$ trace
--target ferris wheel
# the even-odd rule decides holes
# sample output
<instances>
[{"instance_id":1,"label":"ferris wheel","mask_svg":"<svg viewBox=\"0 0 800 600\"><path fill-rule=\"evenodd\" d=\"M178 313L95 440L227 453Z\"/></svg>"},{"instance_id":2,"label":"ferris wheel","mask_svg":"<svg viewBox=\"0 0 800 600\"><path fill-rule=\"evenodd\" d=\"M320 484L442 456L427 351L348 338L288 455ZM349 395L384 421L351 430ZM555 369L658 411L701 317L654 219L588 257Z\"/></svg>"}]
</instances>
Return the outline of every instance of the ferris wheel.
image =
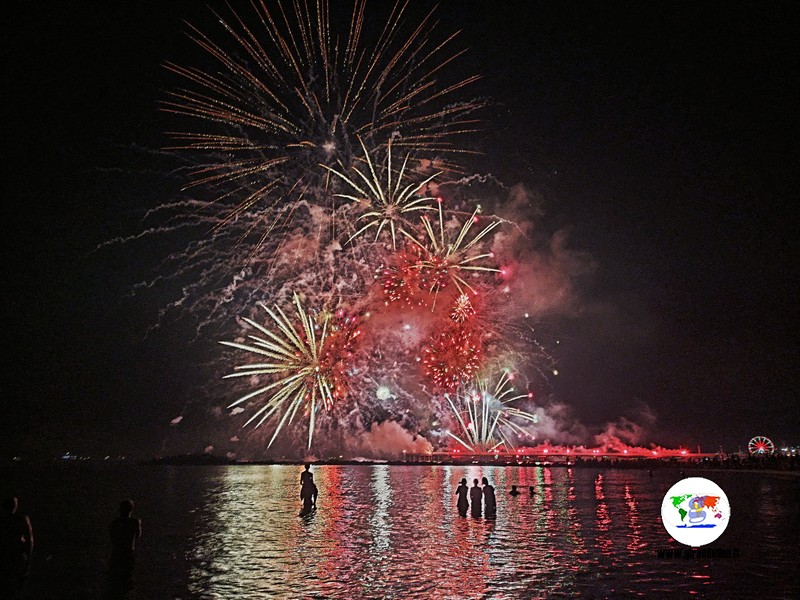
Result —
<instances>
[{"instance_id":1,"label":"ferris wheel","mask_svg":"<svg viewBox=\"0 0 800 600\"><path fill-rule=\"evenodd\" d=\"M773 442L769 438L762 436L755 436L748 442L748 450L751 455L754 454L760 455L773 453L775 449Z\"/></svg>"}]
</instances>

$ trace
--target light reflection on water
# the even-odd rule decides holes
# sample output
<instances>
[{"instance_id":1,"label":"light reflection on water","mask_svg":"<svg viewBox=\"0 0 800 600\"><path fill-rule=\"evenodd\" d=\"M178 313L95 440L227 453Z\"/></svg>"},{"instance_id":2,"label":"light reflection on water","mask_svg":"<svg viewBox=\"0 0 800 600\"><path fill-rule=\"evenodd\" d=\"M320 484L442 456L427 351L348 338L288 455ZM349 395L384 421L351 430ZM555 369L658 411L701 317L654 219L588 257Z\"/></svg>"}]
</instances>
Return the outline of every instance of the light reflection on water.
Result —
<instances>
[{"instance_id":1,"label":"light reflection on water","mask_svg":"<svg viewBox=\"0 0 800 600\"><path fill-rule=\"evenodd\" d=\"M167 467L72 467L41 469L13 468L2 479L20 495L22 508L32 516L36 540L29 598L99 598L109 548L107 527L121 498L133 497L145 532L137 547L136 580L130 600L210 600L280 598L687 598L799 598L800 590L797 555L800 544L800 476L738 472L697 473L716 481L729 496L733 516L715 547L740 550L740 559L659 559L656 551L683 548L666 534L660 522L660 501L678 477L677 469L647 471L584 468L366 465L313 467L319 491L318 511L300 518L299 466ZM462 476L470 482L485 475L495 486L499 512L495 521L458 517L455 490ZM514 483L523 493L515 499L507 494Z\"/></svg>"},{"instance_id":2,"label":"light reflection on water","mask_svg":"<svg viewBox=\"0 0 800 600\"><path fill-rule=\"evenodd\" d=\"M223 467L205 472L210 479L189 546L189 589L192 598L250 598L267 597L408 598L633 597L693 596L726 598L745 597L758 591L740 570L760 571L765 565L753 565L750 558L688 561L657 559L656 550L680 548L660 526L660 499L674 480L662 474L650 479L646 472L555 468L412 466L326 466L313 469L320 492L317 512L299 518L299 468L286 466ZM455 508L455 490L462 476L471 482L486 475L497 489L498 513L497 521L459 517ZM773 565L788 553L785 544L778 554L773 542L789 541L776 532L766 538ZM793 583L784 574L784 583L772 580L777 597L790 597ZM716 546L740 548L746 556L745 539L737 541L723 537ZM774 529L781 526L769 510L759 518ZM524 492L515 499L506 493L514 483Z\"/></svg>"}]
</instances>

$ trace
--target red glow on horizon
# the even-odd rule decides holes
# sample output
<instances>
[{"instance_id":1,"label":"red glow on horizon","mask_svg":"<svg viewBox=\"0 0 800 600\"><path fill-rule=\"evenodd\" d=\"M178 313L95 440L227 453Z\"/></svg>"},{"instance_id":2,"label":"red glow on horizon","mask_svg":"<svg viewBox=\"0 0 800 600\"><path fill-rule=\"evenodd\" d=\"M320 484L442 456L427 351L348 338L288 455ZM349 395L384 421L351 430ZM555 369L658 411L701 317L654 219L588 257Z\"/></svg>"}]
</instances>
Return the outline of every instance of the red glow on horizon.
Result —
<instances>
[{"instance_id":1,"label":"red glow on horizon","mask_svg":"<svg viewBox=\"0 0 800 600\"><path fill-rule=\"evenodd\" d=\"M499 448L492 452L486 453L475 452L476 455L483 454L495 455L500 454L510 454L514 456L523 455L530 456L555 457L562 456L571 458L589 457L593 459L606 458L652 458L662 459L698 456L708 456L707 454L693 453L681 448L673 449L658 447L636 447L632 446L616 447L605 445L600 447L590 448L583 446L554 446L548 443L543 443L537 446L521 446L505 450ZM474 454L469 449L457 448L451 448L447 453Z\"/></svg>"}]
</instances>

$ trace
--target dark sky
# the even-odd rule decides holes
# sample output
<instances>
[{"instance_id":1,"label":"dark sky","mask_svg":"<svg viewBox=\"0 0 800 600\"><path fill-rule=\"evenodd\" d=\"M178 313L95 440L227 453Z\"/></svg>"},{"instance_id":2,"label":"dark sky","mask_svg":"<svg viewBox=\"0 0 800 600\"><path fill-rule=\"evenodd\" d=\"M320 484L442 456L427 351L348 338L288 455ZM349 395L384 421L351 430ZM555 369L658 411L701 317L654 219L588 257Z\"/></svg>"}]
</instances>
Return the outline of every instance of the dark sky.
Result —
<instances>
[{"instance_id":1,"label":"dark sky","mask_svg":"<svg viewBox=\"0 0 800 600\"><path fill-rule=\"evenodd\" d=\"M736 448L756 434L795 444L800 443L800 413L797 402L798 331L794 201L798 196L795 110L798 105L798 6L796 2L708 3L611 3L443 2L438 12L443 32L461 28L471 65L485 76L474 92L492 99L477 146L486 152L476 170L493 173L510 186L521 182L544 199L547 228L568 230L571 247L591 253L598 269L579 286L587 305L612 306L611 318L576 317L558 324L564 341L555 393L589 426L611 421L645 403L656 415L649 438L657 444ZM208 11L199 2L17 3L6 12L3 55L4 212L6 358L2 453L64 452L154 454L165 451L200 451L207 441L200 436L179 436L168 420L184 413L191 387L181 344L186 333L177 325L142 339L158 308L153 301L126 298L138 263L150 264L160 248L147 257L94 248L107 239L139 231L141 212L175 195L178 183L158 161L169 119L157 111L157 102L175 82L161 65L166 59L189 65L197 52L185 38L183 21L208 23Z\"/></svg>"}]
</instances>

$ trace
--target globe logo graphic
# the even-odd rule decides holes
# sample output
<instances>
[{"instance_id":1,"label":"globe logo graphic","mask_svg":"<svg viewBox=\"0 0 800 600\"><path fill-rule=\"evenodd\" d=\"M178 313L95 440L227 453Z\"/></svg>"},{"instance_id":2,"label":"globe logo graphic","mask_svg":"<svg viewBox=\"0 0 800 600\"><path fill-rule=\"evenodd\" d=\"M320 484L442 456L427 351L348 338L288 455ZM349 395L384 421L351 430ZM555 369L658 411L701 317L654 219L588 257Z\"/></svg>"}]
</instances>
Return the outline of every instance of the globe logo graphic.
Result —
<instances>
[{"instance_id":1,"label":"globe logo graphic","mask_svg":"<svg viewBox=\"0 0 800 600\"><path fill-rule=\"evenodd\" d=\"M664 497L661 509L662 522L669 535L682 544L694 547L706 545L716 540L726 529L731 514L728 498L722 489L713 481L699 477L690 477L680 481L671 487Z\"/></svg>"}]
</instances>

